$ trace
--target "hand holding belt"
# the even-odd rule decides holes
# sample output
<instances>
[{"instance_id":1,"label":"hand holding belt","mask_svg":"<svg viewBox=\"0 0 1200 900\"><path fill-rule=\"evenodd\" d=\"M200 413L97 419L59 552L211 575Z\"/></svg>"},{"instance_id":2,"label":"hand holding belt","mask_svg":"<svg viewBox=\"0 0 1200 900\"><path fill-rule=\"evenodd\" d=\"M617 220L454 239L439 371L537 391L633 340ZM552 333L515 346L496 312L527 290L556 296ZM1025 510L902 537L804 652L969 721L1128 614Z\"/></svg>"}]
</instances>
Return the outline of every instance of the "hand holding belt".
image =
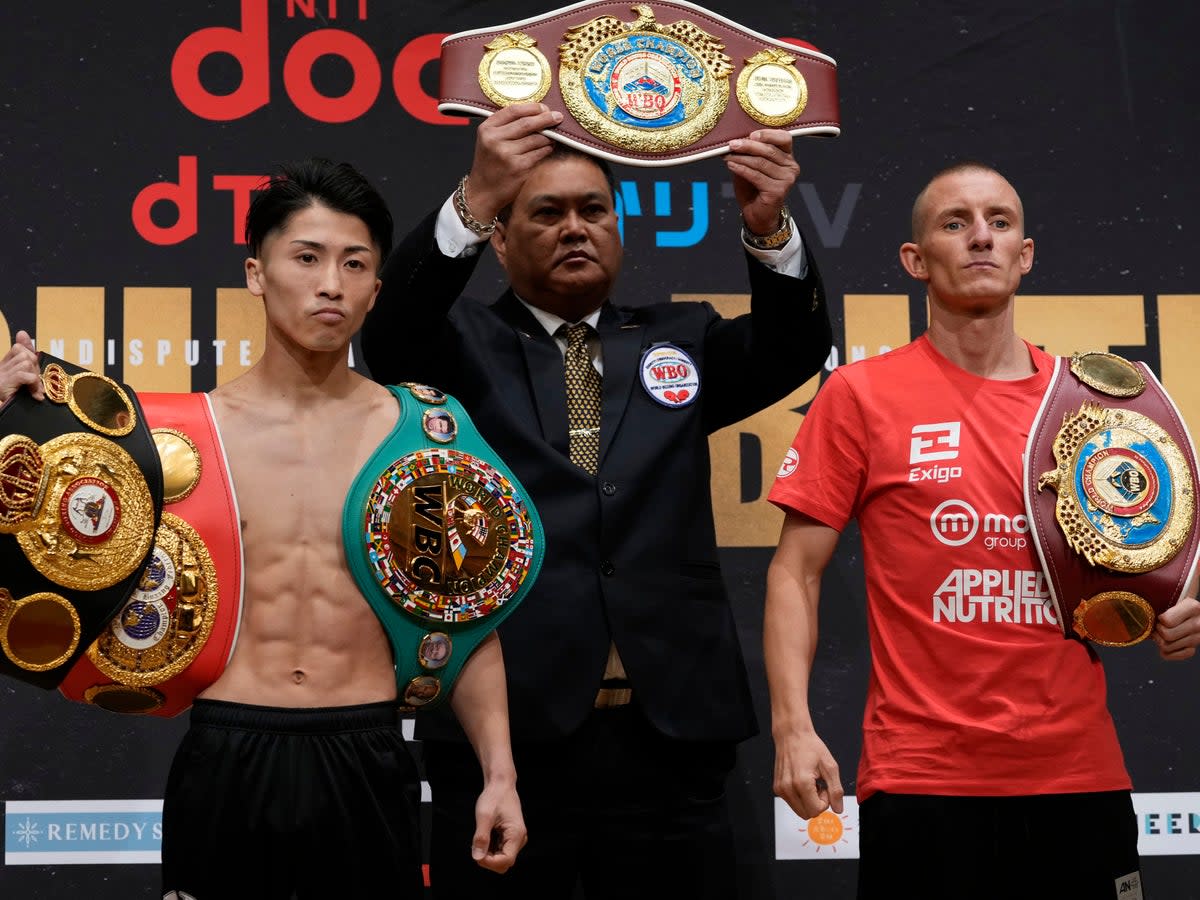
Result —
<instances>
[{"instance_id":1,"label":"hand holding belt","mask_svg":"<svg viewBox=\"0 0 1200 900\"><path fill-rule=\"evenodd\" d=\"M1030 528L1064 632L1110 647L1135 644L1150 634L1157 615L1180 600L1195 569L1200 539L1195 492L1198 483L1196 454L1192 441L1173 402L1148 367L1107 353L1084 353L1056 361L1054 374L1027 441L1024 477L1025 499Z\"/></svg>"},{"instance_id":2,"label":"hand holding belt","mask_svg":"<svg viewBox=\"0 0 1200 900\"><path fill-rule=\"evenodd\" d=\"M207 393L144 393L139 395L161 462L165 508L156 534L152 557L129 599L73 668L59 689L68 699L94 704L114 712L174 716L190 707L195 697L219 677L231 656L241 615L243 583L241 530L233 484Z\"/></svg>"},{"instance_id":3,"label":"hand holding belt","mask_svg":"<svg viewBox=\"0 0 1200 900\"><path fill-rule=\"evenodd\" d=\"M573 4L531 19L448 35L442 42L438 109L486 116L511 103L537 101L563 113L563 122L546 135L597 156L642 167L672 165L728 152L729 142L764 127L786 129L794 135L839 135L840 127L835 61L820 52L766 37L684 0L640 3L603 0ZM736 98L730 103L731 81Z\"/></svg>"},{"instance_id":4,"label":"hand holding belt","mask_svg":"<svg viewBox=\"0 0 1200 900\"><path fill-rule=\"evenodd\" d=\"M48 689L56 688L136 587L153 548L153 536L162 511L162 478L159 460L138 398L126 385L43 353L38 353L46 399L40 402L21 389L0 410L0 673Z\"/></svg>"},{"instance_id":5,"label":"hand holding belt","mask_svg":"<svg viewBox=\"0 0 1200 900\"><path fill-rule=\"evenodd\" d=\"M401 709L407 713L443 703L470 653L515 609L532 586L541 568L545 539L536 509L515 476L480 436L461 404L453 397L423 384L389 386L401 408L396 426L355 477L344 507L343 538L350 572L387 633L392 647Z\"/></svg>"}]
</instances>

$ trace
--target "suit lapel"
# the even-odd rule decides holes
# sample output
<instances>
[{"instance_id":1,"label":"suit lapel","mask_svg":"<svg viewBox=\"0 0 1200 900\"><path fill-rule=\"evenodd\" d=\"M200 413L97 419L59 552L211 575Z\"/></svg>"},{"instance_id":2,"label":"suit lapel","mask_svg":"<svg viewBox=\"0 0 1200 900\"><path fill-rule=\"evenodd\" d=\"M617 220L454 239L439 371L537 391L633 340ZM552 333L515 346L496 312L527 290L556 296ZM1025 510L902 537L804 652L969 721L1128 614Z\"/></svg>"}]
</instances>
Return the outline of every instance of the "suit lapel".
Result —
<instances>
[{"instance_id":1,"label":"suit lapel","mask_svg":"<svg viewBox=\"0 0 1200 900\"><path fill-rule=\"evenodd\" d=\"M602 309L597 329L601 341L603 365L600 459L602 463L624 414L638 371L638 365L644 334L641 326L633 322L629 311L619 311L607 303Z\"/></svg>"},{"instance_id":2,"label":"suit lapel","mask_svg":"<svg viewBox=\"0 0 1200 900\"><path fill-rule=\"evenodd\" d=\"M563 357L557 344L525 306L508 290L494 305L495 312L514 329L525 359L526 371L526 387L537 411L543 439L565 455L569 455L565 384L563 376Z\"/></svg>"}]
</instances>

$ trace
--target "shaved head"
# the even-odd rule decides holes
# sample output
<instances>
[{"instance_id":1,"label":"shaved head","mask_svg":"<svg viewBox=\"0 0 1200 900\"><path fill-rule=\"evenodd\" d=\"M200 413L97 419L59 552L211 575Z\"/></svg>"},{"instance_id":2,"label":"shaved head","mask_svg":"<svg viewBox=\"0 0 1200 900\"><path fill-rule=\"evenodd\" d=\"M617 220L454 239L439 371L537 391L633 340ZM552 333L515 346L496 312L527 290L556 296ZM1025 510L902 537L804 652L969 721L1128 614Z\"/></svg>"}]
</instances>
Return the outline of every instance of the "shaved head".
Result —
<instances>
[{"instance_id":1,"label":"shaved head","mask_svg":"<svg viewBox=\"0 0 1200 900\"><path fill-rule=\"evenodd\" d=\"M952 164L935 173L916 197L911 212L911 240L918 241L926 226L929 211L927 201L931 186L943 177L974 171L991 173L1007 181L1001 173L993 167L979 161L967 160ZM1024 216L1023 209L1018 193L1017 198L1018 227L1023 234L1024 228Z\"/></svg>"}]
</instances>

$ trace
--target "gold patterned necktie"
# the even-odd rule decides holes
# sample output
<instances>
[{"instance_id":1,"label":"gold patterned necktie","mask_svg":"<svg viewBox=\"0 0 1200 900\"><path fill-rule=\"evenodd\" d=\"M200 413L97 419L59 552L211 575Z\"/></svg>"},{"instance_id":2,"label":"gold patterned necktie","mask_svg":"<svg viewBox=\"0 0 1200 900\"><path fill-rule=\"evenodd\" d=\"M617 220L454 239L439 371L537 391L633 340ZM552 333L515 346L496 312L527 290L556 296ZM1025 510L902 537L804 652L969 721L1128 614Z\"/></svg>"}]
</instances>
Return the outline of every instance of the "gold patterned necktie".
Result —
<instances>
[{"instance_id":1,"label":"gold patterned necktie","mask_svg":"<svg viewBox=\"0 0 1200 900\"><path fill-rule=\"evenodd\" d=\"M573 325L561 325L558 334L565 334L567 346L564 362L564 372L568 413L570 460L593 475L598 469L601 392L601 376L592 363L586 340L593 329L586 322Z\"/></svg>"}]
</instances>

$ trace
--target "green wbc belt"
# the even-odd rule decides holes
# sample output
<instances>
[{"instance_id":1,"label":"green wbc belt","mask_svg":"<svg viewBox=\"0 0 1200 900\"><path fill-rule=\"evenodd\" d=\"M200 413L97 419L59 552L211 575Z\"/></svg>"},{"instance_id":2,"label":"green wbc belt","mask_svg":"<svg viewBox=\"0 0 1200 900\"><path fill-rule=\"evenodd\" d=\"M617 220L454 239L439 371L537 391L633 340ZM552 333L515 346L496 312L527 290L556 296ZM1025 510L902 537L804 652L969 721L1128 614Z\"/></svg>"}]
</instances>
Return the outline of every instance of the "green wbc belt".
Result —
<instances>
[{"instance_id":1,"label":"green wbc belt","mask_svg":"<svg viewBox=\"0 0 1200 900\"><path fill-rule=\"evenodd\" d=\"M393 650L400 703L406 713L435 706L445 699L472 650L512 612L533 585L541 566L545 540L537 512L519 481L482 438L459 402L434 387L408 383L389 387L401 406L397 425L355 478L343 511L343 539L351 573L388 634Z\"/></svg>"}]
</instances>

